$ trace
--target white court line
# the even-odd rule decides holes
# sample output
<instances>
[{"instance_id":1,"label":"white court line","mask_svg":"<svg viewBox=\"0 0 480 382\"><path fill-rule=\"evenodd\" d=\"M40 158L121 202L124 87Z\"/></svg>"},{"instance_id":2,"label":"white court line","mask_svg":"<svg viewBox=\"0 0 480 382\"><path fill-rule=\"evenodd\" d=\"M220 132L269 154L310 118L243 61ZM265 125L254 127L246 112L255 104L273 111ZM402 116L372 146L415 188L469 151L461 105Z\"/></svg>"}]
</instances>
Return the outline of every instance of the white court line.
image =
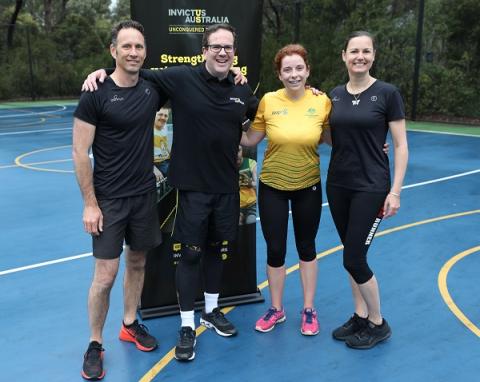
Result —
<instances>
[{"instance_id":1,"label":"white court line","mask_svg":"<svg viewBox=\"0 0 480 382\"><path fill-rule=\"evenodd\" d=\"M50 265L92 256L92 252L83 254L49 261L30 265L17 268L9 269L4 271L0 271L0 276L21 271L42 267ZM402 187L402 189L412 188L434 183L440 182L460 177L471 175L480 172L480 168L476 170L474 170L450 176L413 184ZM328 206L328 203L323 203L322 206ZM258 216L256 220L260 220Z\"/></svg>"},{"instance_id":2,"label":"white court line","mask_svg":"<svg viewBox=\"0 0 480 382\"><path fill-rule=\"evenodd\" d=\"M12 165L4 165L0 166L0 169L4 169L11 168L19 167L18 165L14 164Z\"/></svg>"},{"instance_id":3,"label":"white court line","mask_svg":"<svg viewBox=\"0 0 480 382\"><path fill-rule=\"evenodd\" d=\"M49 128L41 130L36 130L24 131L16 132L0 133L0 136L7 135L13 135L26 134L40 132L62 131L65 130L72 130L72 128L67 128L51 129L47 129Z\"/></svg>"},{"instance_id":4,"label":"white court line","mask_svg":"<svg viewBox=\"0 0 480 382\"><path fill-rule=\"evenodd\" d=\"M55 106L59 106L60 108L55 110L51 110L42 112L32 112L20 114L8 115L0 115L0 119L5 118L20 117L24 117L40 115L49 114L66 110L67 108L66 106L58 105L53 105ZM42 106L45 107L50 107L48 106Z\"/></svg>"},{"instance_id":5,"label":"white court line","mask_svg":"<svg viewBox=\"0 0 480 382\"><path fill-rule=\"evenodd\" d=\"M411 185L403 186L402 189L406 189L425 185L444 181L477 173L480 173L480 169L476 169L478 170L474 170L467 172L461 173L459 174L441 178L436 179L428 181L412 184Z\"/></svg>"},{"instance_id":6,"label":"white court line","mask_svg":"<svg viewBox=\"0 0 480 382\"><path fill-rule=\"evenodd\" d=\"M410 132L418 132L425 133L440 134L447 135L462 136L471 137L480 138L480 135L469 134L465 133L457 133L447 132L437 131L421 130L413 128L407 128L407 131Z\"/></svg>"},{"instance_id":7,"label":"white court line","mask_svg":"<svg viewBox=\"0 0 480 382\"><path fill-rule=\"evenodd\" d=\"M0 271L0 276L8 274L22 271L37 268L46 266L59 263L65 262L78 259L87 257L92 256L92 255L91 251L90 253L81 254L81 255L72 256L55 260L48 261L40 263L30 265L17 268L9 269L4 271Z\"/></svg>"}]
</instances>

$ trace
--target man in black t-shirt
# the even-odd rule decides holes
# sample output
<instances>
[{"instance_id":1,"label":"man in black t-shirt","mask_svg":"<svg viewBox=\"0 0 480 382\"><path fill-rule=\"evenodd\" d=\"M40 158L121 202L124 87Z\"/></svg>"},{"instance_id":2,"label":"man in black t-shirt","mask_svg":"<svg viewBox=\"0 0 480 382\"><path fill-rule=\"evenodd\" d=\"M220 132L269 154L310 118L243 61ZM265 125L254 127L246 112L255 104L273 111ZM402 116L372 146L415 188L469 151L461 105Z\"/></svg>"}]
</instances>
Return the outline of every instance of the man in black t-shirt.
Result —
<instances>
[{"instance_id":1,"label":"man in black t-shirt","mask_svg":"<svg viewBox=\"0 0 480 382\"><path fill-rule=\"evenodd\" d=\"M84 199L83 220L85 231L92 235L95 261L95 271L88 298L88 305L91 334L89 346L84 356L82 375L87 380L97 380L104 377L103 362L102 333L109 305L109 295L118 271L124 239L126 244L126 262L124 284L124 316L119 336L121 340L134 343L139 350L150 351L157 347L157 341L136 319L136 311L143 286L146 252L160 244L161 236L156 209L155 178L152 168L153 156L152 128L155 112L164 102L152 84L139 78L139 71L146 56L143 26L135 21L126 21L117 25L112 32L111 53L116 62L115 71L95 93L83 93L74 115L73 140L73 157L77 179ZM93 172L88 152L92 147L94 159Z\"/></svg>"},{"instance_id":2,"label":"man in black t-shirt","mask_svg":"<svg viewBox=\"0 0 480 382\"><path fill-rule=\"evenodd\" d=\"M178 207L173 235L174 240L182 244L182 255L176 270L176 282L181 318L180 338L175 350L176 359L182 361L194 360L195 354L194 349L195 341L194 304L199 282L200 260L202 257L205 303L200 322L207 327L212 328L221 336L233 336L238 332L218 308L218 300L222 276L223 263L221 254L229 249L227 242L236 239L239 215L239 181L236 161L242 123L246 117L253 120L259 102L248 85L236 86L230 70L235 55L235 29L227 24L217 24L206 28L202 43L205 63L196 67L179 66L157 71L142 71L141 76L156 84L162 93L170 98L173 115L173 138L168 177L168 182L178 190ZM83 88L96 89L97 76L101 81L105 74L104 70L91 73Z\"/></svg>"},{"instance_id":3,"label":"man in black t-shirt","mask_svg":"<svg viewBox=\"0 0 480 382\"><path fill-rule=\"evenodd\" d=\"M236 161L242 123L246 115L253 120L258 103L249 86L236 86L232 75L229 71L233 61L235 50L235 31L230 25L218 24L207 28L202 41L205 64L196 67L178 66L159 71L142 71L141 76L156 84L170 98L173 114L173 137L168 182L178 190L178 206L173 235L174 239L182 244L182 256L177 266L176 281L181 319L180 338L175 350L175 359L182 361L194 360L195 339L194 304L199 282L200 259L202 256L205 305L200 321L205 326L214 329L220 336L234 336L238 332L218 308L218 300L221 283L223 264L221 254L228 250L227 242L236 239L239 214L239 185Z\"/></svg>"}]
</instances>

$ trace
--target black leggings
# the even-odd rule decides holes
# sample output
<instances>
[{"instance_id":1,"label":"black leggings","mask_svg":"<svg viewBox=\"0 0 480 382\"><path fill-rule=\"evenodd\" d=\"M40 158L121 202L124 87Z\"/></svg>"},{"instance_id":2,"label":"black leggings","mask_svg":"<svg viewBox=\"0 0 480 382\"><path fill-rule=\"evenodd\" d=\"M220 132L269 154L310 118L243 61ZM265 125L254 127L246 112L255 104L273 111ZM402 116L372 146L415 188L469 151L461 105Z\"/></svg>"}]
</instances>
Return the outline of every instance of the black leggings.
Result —
<instances>
[{"instance_id":1,"label":"black leggings","mask_svg":"<svg viewBox=\"0 0 480 382\"><path fill-rule=\"evenodd\" d=\"M176 274L176 282L177 296L181 311L189 311L194 310L194 305L199 285L200 275L200 271L202 272L205 292L214 294L220 292L223 267L222 253L228 252L228 245L222 245L222 242L208 244L205 251L200 247L182 244L181 257L177 265Z\"/></svg>"},{"instance_id":2,"label":"black leggings","mask_svg":"<svg viewBox=\"0 0 480 382\"><path fill-rule=\"evenodd\" d=\"M367 262L367 253L376 231L382 219L383 212L382 209L387 193L378 193L357 191L335 186L332 186L327 183L327 195L331 212L337 231L344 246L343 257L343 264L345 268L356 282L358 284L362 284L368 281L373 277L373 273Z\"/></svg>"},{"instance_id":3,"label":"black leggings","mask_svg":"<svg viewBox=\"0 0 480 382\"><path fill-rule=\"evenodd\" d=\"M315 185L304 189L292 191L284 191L275 189L264 184L260 180L258 200L260 220L263 233L267 246L267 264L272 267L281 267L285 264L288 221L289 213L289 200L291 204L292 215L296 246L299 256L302 261L312 261L316 259L315 239L318 229L320 220L322 205L322 195L320 182Z\"/></svg>"}]
</instances>

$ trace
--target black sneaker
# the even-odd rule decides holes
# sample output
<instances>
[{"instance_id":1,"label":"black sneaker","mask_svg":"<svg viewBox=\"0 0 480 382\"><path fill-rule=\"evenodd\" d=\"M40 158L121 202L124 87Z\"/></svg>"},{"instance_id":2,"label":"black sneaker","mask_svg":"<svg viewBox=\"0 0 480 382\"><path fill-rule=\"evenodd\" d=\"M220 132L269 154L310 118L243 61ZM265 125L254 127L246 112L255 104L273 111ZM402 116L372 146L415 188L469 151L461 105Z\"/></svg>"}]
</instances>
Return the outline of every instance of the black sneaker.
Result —
<instances>
[{"instance_id":1,"label":"black sneaker","mask_svg":"<svg viewBox=\"0 0 480 382\"><path fill-rule=\"evenodd\" d=\"M344 341L348 337L354 334L365 327L367 324L368 320L367 318L363 318L354 313L354 315L346 322L341 326L334 330L332 333L333 338L340 341Z\"/></svg>"},{"instance_id":2,"label":"black sneaker","mask_svg":"<svg viewBox=\"0 0 480 382\"><path fill-rule=\"evenodd\" d=\"M179 332L179 340L175 348L175 358L180 361L190 361L195 358L195 354L194 349L196 342L196 332L192 328L188 326L189 327L181 327L181 330Z\"/></svg>"},{"instance_id":3,"label":"black sneaker","mask_svg":"<svg viewBox=\"0 0 480 382\"><path fill-rule=\"evenodd\" d=\"M346 343L349 347L357 349L369 349L373 347L380 342L385 340L390 337L392 332L386 320L384 318L381 325L376 325L369 321L363 329L351 336L346 339Z\"/></svg>"},{"instance_id":4,"label":"black sneaker","mask_svg":"<svg viewBox=\"0 0 480 382\"><path fill-rule=\"evenodd\" d=\"M132 324L127 326L123 323L120 331L119 338L120 340L129 342L133 342L139 350L147 352L154 350L157 346L157 340L153 336L149 334L146 326L138 323L138 320L135 320Z\"/></svg>"},{"instance_id":5,"label":"black sneaker","mask_svg":"<svg viewBox=\"0 0 480 382\"><path fill-rule=\"evenodd\" d=\"M102 379L105 375L105 371L103 369L103 349L101 344L96 341L92 341L89 345L88 349L84 355L83 365L81 374L84 379L89 380L98 380Z\"/></svg>"},{"instance_id":6,"label":"black sneaker","mask_svg":"<svg viewBox=\"0 0 480 382\"><path fill-rule=\"evenodd\" d=\"M233 336L237 334L237 331L233 324L228 321L218 307L211 312L207 314L204 310L201 316L200 323L208 328L213 328L219 335L224 336Z\"/></svg>"}]
</instances>

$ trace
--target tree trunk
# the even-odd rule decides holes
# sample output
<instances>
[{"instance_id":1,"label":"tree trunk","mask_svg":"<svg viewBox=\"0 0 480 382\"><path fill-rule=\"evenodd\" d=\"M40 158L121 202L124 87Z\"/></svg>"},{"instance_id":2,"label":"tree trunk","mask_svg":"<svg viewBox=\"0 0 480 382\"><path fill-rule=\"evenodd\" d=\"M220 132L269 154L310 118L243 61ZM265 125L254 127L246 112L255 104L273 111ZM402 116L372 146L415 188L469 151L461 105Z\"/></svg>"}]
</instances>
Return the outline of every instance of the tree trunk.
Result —
<instances>
[{"instance_id":1,"label":"tree trunk","mask_svg":"<svg viewBox=\"0 0 480 382\"><path fill-rule=\"evenodd\" d=\"M8 26L7 33L7 48L12 48L13 44L13 37L17 19L20 11L23 5L23 0L16 0L15 9L11 17L10 22Z\"/></svg>"},{"instance_id":2,"label":"tree trunk","mask_svg":"<svg viewBox=\"0 0 480 382\"><path fill-rule=\"evenodd\" d=\"M45 29L48 33L49 32L51 31L53 22L52 21L53 14L52 11L52 0L44 0L44 19Z\"/></svg>"},{"instance_id":3,"label":"tree trunk","mask_svg":"<svg viewBox=\"0 0 480 382\"><path fill-rule=\"evenodd\" d=\"M279 38L281 34L282 30L282 25L281 20L282 20L279 8L277 6L272 0L269 0L269 6L273 12L275 16L275 19L273 23L275 28L276 33L275 34L277 38Z\"/></svg>"},{"instance_id":4,"label":"tree trunk","mask_svg":"<svg viewBox=\"0 0 480 382\"><path fill-rule=\"evenodd\" d=\"M68 0L62 0L60 16L59 19L59 23L63 21L65 19L66 15L66 6L68 2Z\"/></svg>"}]
</instances>

